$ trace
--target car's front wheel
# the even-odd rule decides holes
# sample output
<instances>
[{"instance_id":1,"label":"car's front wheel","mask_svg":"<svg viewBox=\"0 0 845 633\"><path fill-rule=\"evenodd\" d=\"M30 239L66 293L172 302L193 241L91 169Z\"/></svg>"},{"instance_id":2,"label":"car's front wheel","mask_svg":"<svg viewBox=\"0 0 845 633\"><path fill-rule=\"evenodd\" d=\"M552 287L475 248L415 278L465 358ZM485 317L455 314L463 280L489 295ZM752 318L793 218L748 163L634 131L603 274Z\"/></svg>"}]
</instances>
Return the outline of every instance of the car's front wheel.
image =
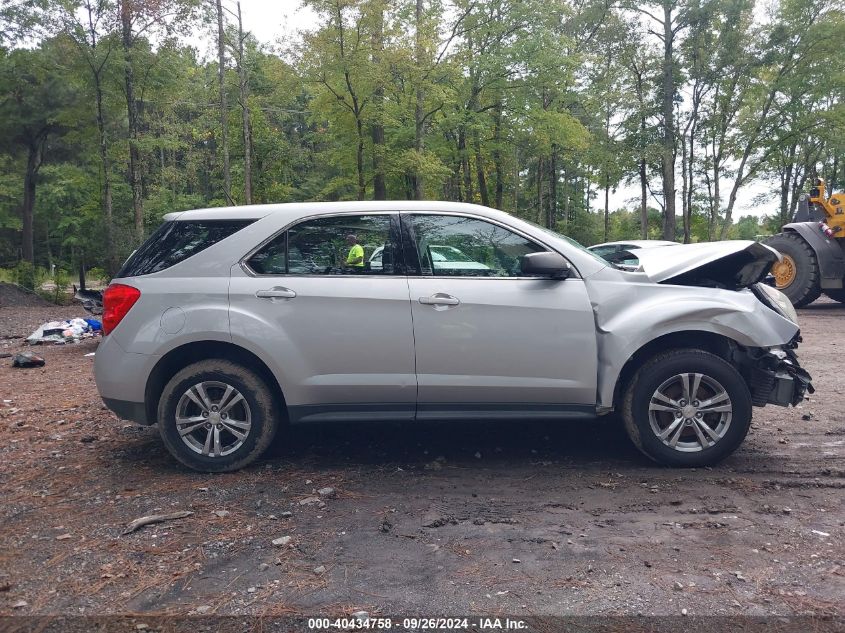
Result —
<instances>
[{"instance_id":1,"label":"car's front wheel","mask_svg":"<svg viewBox=\"0 0 845 633\"><path fill-rule=\"evenodd\" d=\"M275 415L273 394L261 377L241 365L226 360L210 359L191 364L175 374L165 387L159 400L158 423L160 433L166 447L175 458L192 469L207 472L224 472L242 468L261 456L270 444L276 431L279 415Z\"/></svg>"},{"instance_id":2,"label":"car's front wheel","mask_svg":"<svg viewBox=\"0 0 845 633\"><path fill-rule=\"evenodd\" d=\"M658 355L647 362L637 371L624 396L622 411L627 433L638 448L654 461L671 466L692 467L712 465L730 455L744 440L751 423L752 407L750 392L743 377L733 366L714 354L698 349L675 349Z\"/></svg>"}]
</instances>

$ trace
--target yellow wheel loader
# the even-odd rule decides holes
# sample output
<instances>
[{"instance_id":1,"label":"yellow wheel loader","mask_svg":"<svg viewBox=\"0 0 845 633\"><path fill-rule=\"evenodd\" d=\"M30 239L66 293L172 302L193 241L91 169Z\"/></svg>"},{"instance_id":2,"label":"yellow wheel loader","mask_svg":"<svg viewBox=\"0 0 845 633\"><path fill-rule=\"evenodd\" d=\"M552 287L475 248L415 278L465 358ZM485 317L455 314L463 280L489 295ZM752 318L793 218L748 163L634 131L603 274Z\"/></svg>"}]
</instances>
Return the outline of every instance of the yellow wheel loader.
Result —
<instances>
[{"instance_id":1,"label":"yellow wheel loader","mask_svg":"<svg viewBox=\"0 0 845 633\"><path fill-rule=\"evenodd\" d=\"M827 197L825 181L819 178L809 194L801 194L792 223L784 225L781 232L765 240L764 243L778 250L783 259L773 265L771 271L777 288L784 292L796 308L804 306L814 301L823 293L834 300L845 303L845 290L842 285L845 274L845 193L834 193Z\"/></svg>"}]
</instances>

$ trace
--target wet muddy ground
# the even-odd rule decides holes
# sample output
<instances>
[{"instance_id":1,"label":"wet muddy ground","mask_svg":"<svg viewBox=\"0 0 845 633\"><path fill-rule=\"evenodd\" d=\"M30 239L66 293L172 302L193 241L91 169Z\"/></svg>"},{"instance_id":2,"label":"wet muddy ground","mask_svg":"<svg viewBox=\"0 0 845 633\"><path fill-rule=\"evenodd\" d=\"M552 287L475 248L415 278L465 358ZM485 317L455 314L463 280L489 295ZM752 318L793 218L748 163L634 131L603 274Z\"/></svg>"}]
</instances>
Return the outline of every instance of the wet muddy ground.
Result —
<instances>
[{"instance_id":1,"label":"wet muddy ground","mask_svg":"<svg viewBox=\"0 0 845 633\"><path fill-rule=\"evenodd\" d=\"M511 615L650 614L843 615L845 588L845 428L843 342L837 333L845 324L845 306L822 301L800 312L804 341L798 355L813 377L818 392L798 409L756 408L753 428L742 448L715 469L675 470L654 466L631 447L616 419L587 422L328 424L295 427L265 460L242 472L210 476L187 471L167 455L155 430L117 420L99 401L91 374L96 340L72 346L39 348L48 362L42 369L11 369L10 358L0 360L0 614L85 614L154 612L180 614L300 614L441 615L474 613ZM0 352L11 353L41 321L56 317L50 308L0 308L4 331ZM128 523L140 516L181 511L193 514L121 535Z\"/></svg>"}]
</instances>

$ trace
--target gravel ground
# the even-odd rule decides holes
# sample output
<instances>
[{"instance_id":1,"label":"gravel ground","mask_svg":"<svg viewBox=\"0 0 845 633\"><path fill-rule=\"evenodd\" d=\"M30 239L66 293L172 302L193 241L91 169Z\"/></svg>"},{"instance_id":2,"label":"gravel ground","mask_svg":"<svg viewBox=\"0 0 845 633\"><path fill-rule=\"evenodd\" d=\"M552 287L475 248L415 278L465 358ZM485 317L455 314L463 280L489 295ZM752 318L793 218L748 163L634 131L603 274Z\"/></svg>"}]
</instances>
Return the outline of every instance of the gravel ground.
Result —
<instances>
[{"instance_id":1,"label":"gravel ground","mask_svg":"<svg viewBox=\"0 0 845 633\"><path fill-rule=\"evenodd\" d=\"M7 358L0 367L0 494L0 614L350 614L362 608L371 614L668 615L843 615L845 588L845 500L845 414L838 406L845 384L836 332L845 322L845 307L821 301L800 312L805 340L798 353L815 380L817 394L797 409L757 408L752 432L739 452L714 469L674 470L653 466L631 447L616 419L585 423L449 423L316 425L295 427L266 460L237 474L207 475L186 471L166 454L156 431L117 420L98 400L91 372L96 340L70 346L38 348L48 363L41 369L12 369ZM44 320L81 314L80 308L0 308L0 337L26 335ZM194 514L121 535L128 523L140 516L181 511ZM20 349L19 340L4 339L5 352ZM272 540L290 536L285 546Z\"/></svg>"}]
</instances>

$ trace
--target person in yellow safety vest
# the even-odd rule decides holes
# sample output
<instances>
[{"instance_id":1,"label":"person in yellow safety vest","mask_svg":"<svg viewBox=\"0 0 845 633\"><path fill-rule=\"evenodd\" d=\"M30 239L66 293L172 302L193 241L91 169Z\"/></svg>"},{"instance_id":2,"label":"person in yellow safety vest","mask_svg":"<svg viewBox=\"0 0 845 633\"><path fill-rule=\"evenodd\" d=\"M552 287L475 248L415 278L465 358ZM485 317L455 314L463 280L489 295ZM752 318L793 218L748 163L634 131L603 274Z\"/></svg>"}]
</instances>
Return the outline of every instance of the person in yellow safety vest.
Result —
<instances>
[{"instance_id":1,"label":"person in yellow safety vest","mask_svg":"<svg viewBox=\"0 0 845 633\"><path fill-rule=\"evenodd\" d=\"M347 244L351 246L346 261L346 266L356 268L364 268L364 249L358 242L357 236L350 234L346 236Z\"/></svg>"}]
</instances>

